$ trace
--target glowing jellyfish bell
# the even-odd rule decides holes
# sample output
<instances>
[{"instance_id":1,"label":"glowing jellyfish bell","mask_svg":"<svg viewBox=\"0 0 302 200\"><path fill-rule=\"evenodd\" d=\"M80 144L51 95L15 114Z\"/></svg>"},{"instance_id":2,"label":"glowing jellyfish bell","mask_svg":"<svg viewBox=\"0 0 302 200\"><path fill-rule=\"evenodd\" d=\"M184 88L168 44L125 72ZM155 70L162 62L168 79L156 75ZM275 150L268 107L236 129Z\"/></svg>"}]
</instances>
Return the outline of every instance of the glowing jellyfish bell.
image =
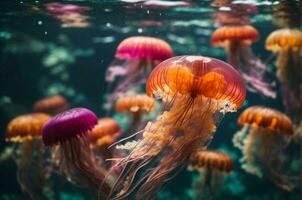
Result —
<instances>
[{"instance_id":1,"label":"glowing jellyfish bell","mask_svg":"<svg viewBox=\"0 0 302 200\"><path fill-rule=\"evenodd\" d=\"M120 43L116 51L115 56L116 60L108 67L106 75L106 81L110 83L116 82L116 84L111 95L109 104L119 96L124 95L125 92L129 90L136 90L145 83L146 78L153 68L160 62L173 56L173 52L172 49L168 43L161 39L157 38L142 36L135 36L127 38ZM116 81L119 77L120 80Z\"/></svg>"},{"instance_id":2,"label":"glowing jellyfish bell","mask_svg":"<svg viewBox=\"0 0 302 200\"><path fill-rule=\"evenodd\" d=\"M112 158L114 154L113 149L114 148L107 148L111 145L116 141L116 139L122 135L122 131L120 127L116 121L112 118L99 118L97 124L89 133L89 141L94 152L98 160L98 163L104 162L107 158Z\"/></svg>"},{"instance_id":3,"label":"glowing jellyfish bell","mask_svg":"<svg viewBox=\"0 0 302 200\"><path fill-rule=\"evenodd\" d=\"M276 65L277 69L277 76L281 83L281 87L282 91L284 97L283 102L287 111L291 116L295 123L299 123L302 119L302 115L300 111L302 110L302 69L301 71L302 63L302 32L297 29L280 29L273 32L267 37L265 47L266 45L266 49L278 54Z\"/></svg>"},{"instance_id":4,"label":"glowing jellyfish bell","mask_svg":"<svg viewBox=\"0 0 302 200\"><path fill-rule=\"evenodd\" d=\"M50 96L39 100L34 104L33 109L36 112L40 112L47 113L51 115L55 115L68 109L68 103L66 99L63 96L59 95L53 95L55 96Z\"/></svg>"},{"instance_id":5,"label":"glowing jellyfish bell","mask_svg":"<svg viewBox=\"0 0 302 200\"><path fill-rule=\"evenodd\" d=\"M215 30L212 35L211 42L213 46L218 47L222 47L226 49L228 58L228 62L233 66L240 71L246 83L247 89L252 92L258 92L266 96L274 98L277 96L273 88L274 85L268 80L269 74L266 68L265 64L262 63L261 60L254 55L250 46L255 42L259 40L259 34L257 30L252 26L248 25L244 25L238 26L233 25L231 26L223 26Z\"/></svg>"},{"instance_id":6,"label":"glowing jellyfish bell","mask_svg":"<svg viewBox=\"0 0 302 200\"><path fill-rule=\"evenodd\" d=\"M195 195L199 198L208 198L213 199L223 183L223 178L233 170L233 162L232 158L228 155L224 153L211 150L198 150L191 156L189 166L189 170L196 171L200 172L202 176L198 177L195 181L193 187Z\"/></svg>"},{"instance_id":7,"label":"glowing jellyfish bell","mask_svg":"<svg viewBox=\"0 0 302 200\"><path fill-rule=\"evenodd\" d=\"M97 192L100 190L100 195L106 196L109 190L109 184L104 181L106 174L105 170L96 164L95 160L90 148L88 137L88 132L92 130L97 123L97 118L93 112L85 108L73 108L55 116L47 123L43 126L43 141L45 145L53 147L58 145L59 150L59 168L62 173L68 177L68 179L78 185L85 186ZM103 183L103 188L99 187L101 183Z\"/></svg>"},{"instance_id":8,"label":"glowing jellyfish bell","mask_svg":"<svg viewBox=\"0 0 302 200\"><path fill-rule=\"evenodd\" d=\"M115 111L121 113L126 113L130 114L132 118L132 122L129 125L126 132L131 133L135 132L141 125L142 118L144 114L152 112L155 108L156 107L156 103L154 99L150 97L145 94L138 94L136 95L132 95L121 97L116 101L115 106ZM145 127L146 124L143 123Z\"/></svg>"},{"instance_id":9,"label":"glowing jellyfish bell","mask_svg":"<svg viewBox=\"0 0 302 200\"><path fill-rule=\"evenodd\" d=\"M289 191L293 189L293 184L281 171L283 163L282 162L282 151L287 141L293 134L293 126L291 120L284 114L274 109L260 106L253 106L246 109L238 118L238 123L244 127L240 131L235 134L233 140L234 146L240 149L243 154L243 163L242 168L246 171L259 177L266 176L282 188Z\"/></svg>"},{"instance_id":10,"label":"glowing jellyfish bell","mask_svg":"<svg viewBox=\"0 0 302 200\"><path fill-rule=\"evenodd\" d=\"M242 105L245 98L245 88L242 79L237 71L227 63L213 58L198 56L177 56L169 59L159 64L152 72L147 80L146 89L148 95L157 97L162 99L165 109L161 115L153 122L149 122L143 131L142 139L135 141L131 141L123 145L118 146L118 148L130 151L129 155L123 158L117 160L116 166L123 169L112 190L110 196L115 196L115 199L121 199L125 198L137 188L137 199L150 199L160 188L166 179L173 174L174 170L180 166L186 165L190 157L198 148L203 147L212 139L216 129L216 125L213 116L218 113L222 113L233 112ZM144 173L140 173L141 177L138 178L137 171L143 167L147 168Z\"/></svg>"},{"instance_id":11,"label":"glowing jellyfish bell","mask_svg":"<svg viewBox=\"0 0 302 200\"><path fill-rule=\"evenodd\" d=\"M17 172L18 181L23 191L31 197L32 199L43 198L43 191L45 176L44 166L42 166L44 158L43 155L43 149L41 145L41 131L44 124L50 119L49 115L41 113L31 113L33 114L20 115L15 118L7 124L6 134L5 138L7 142L13 142L19 144L15 146L15 161L18 167Z\"/></svg>"}]
</instances>

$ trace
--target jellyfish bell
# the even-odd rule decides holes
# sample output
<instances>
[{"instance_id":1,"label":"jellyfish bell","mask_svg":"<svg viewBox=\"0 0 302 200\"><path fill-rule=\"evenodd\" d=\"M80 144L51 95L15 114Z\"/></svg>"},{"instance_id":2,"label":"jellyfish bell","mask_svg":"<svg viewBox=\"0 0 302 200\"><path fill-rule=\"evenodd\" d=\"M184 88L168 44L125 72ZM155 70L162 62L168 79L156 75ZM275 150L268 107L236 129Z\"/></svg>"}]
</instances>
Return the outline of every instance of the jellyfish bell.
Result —
<instances>
[{"instance_id":1,"label":"jellyfish bell","mask_svg":"<svg viewBox=\"0 0 302 200\"><path fill-rule=\"evenodd\" d=\"M283 103L285 106L287 113L291 115L295 123L299 123L302 119L301 111L302 109L302 74L301 70L302 62L302 32L297 29L289 29L280 29L273 32L267 37L265 45L266 49L275 53L278 53L277 58L276 64L277 70L276 74L281 83L281 88L283 95L287 98L283 98Z\"/></svg>"},{"instance_id":2,"label":"jellyfish bell","mask_svg":"<svg viewBox=\"0 0 302 200\"><path fill-rule=\"evenodd\" d=\"M124 39L119 45L116 51L115 56L116 60L112 64L107 70L106 75L106 81L110 83L116 82L114 87L113 92L109 100L109 104L118 97L123 95L126 91L130 89L137 90L141 85L145 83L145 79L153 68L160 62L164 60L173 56L173 52L172 49L168 43L161 39L157 38L142 36L134 36Z\"/></svg>"},{"instance_id":3,"label":"jellyfish bell","mask_svg":"<svg viewBox=\"0 0 302 200\"><path fill-rule=\"evenodd\" d=\"M108 147L111 145L122 135L122 130L116 121L112 118L99 118L98 121L97 125L89 132L89 141L94 152L97 158L98 163L101 163L106 164L105 160L113 157L114 153L114 149Z\"/></svg>"},{"instance_id":4,"label":"jellyfish bell","mask_svg":"<svg viewBox=\"0 0 302 200\"><path fill-rule=\"evenodd\" d=\"M137 188L136 199L150 199L166 180L169 177L174 173L176 168L186 165L192 154L199 148L205 147L207 142L211 140L216 129L216 125L212 117L217 113L222 113L233 112L240 108L245 98L245 87L239 73L230 65L217 59L213 58L198 56L177 56L169 59L159 64L151 73L147 80L146 89L148 95L161 98L165 109L161 115L153 122L149 122L143 131L142 138L119 146L121 148L130 151L129 155L123 158L117 159L116 167L122 167L122 172L116 182L109 196L115 196L115 199L121 199L125 198ZM148 168L136 182L137 175L137 171L143 168Z\"/></svg>"},{"instance_id":5,"label":"jellyfish bell","mask_svg":"<svg viewBox=\"0 0 302 200\"><path fill-rule=\"evenodd\" d=\"M151 112L155 109L156 105L156 101L152 98L148 96L145 94L138 94L136 95L132 95L121 97L116 101L115 106L115 111L119 113L126 113L130 114L132 118L132 122L129 125L126 132L131 133L132 133L138 130L138 127L139 129L141 125L146 125L146 123L141 123L143 115Z\"/></svg>"},{"instance_id":6,"label":"jellyfish bell","mask_svg":"<svg viewBox=\"0 0 302 200\"><path fill-rule=\"evenodd\" d=\"M259 34L257 30L253 27L249 25L239 25L235 26L234 25L230 26L223 26L215 30L212 35L211 42L212 46L217 47L222 47L226 49L228 58L228 62L241 72L246 83L247 89L252 92L258 92L264 95L272 98L276 98L276 93L274 90L274 85L273 81L269 80L271 76L265 64L261 62L261 60L254 55L250 46L254 43L259 40Z\"/></svg>"},{"instance_id":7,"label":"jellyfish bell","mask_svg":"<svg viewBox=\"0 0 302 200\"><path fill-rule=\"evenodd\" d=\"M109 189L109 185L107 182L102 185L104 186L100 189L99 185L103 182L107 172L101 167L97 166L93 155L91 151L88 139L88 132L92 130L97 123L97 118L93 112L85 108L73 108L57 115L52 118L49 122L45 124L42 131L43 135L43 141L46 146L54 147L58 145L59 150L55 153L59 153L59 166L60 172L68 177L68 179L78 185L86 187L97 192L100 190L100 194L105 196Z\"/></svg>"},{"instance_id":8,"label":"jellyfish bell","mask_svg":"<svg viewBox=\"0 0 302 200\"><path fill-rule=\"evenodd\" d=\"M242 168L246 171L259 177L266 176L279 186L285 190L291 191L294 186L292 180L285 176L282 171L283 164L282 159L283 148L288 144L288 141L293 134L293 128L292 121L284 114L274 109L261 106L253 106L246 109L238 118L238 123L244 127L234 135L233 140L234 146L240 149L243 154L243 163Z\"/></svg>"},{"instance_id":9,"label":"jellyfish bell","mask_svg":"<svg viewBox=\"0 0 302 200\"><path fill-rule=\"evenodd\" d=\"M15 155L14 158L18 168L17 171L17 178L22 190L27 194L33 199L44 198L43 189L45 185L45 173L43 164L44 158L43 149L41 145L41 131L44 124L50 119L49 115L41 113L32 113L18 116L8 123L5 138L7 142L11 142L15 143L15 147L14 151Z\"/></svg>"},{"instance_id":10,"label":"jellyfish bell","mask_svg":"<svg viewBox=\"0 0 302 200\"><path fill-rule=\"evenodd\" d=\"M202 176L198 177L198 179L194 181L193 187L195 195L200 199L201 197L205 198L207 197L213 199L215 195L219 190L223 182L224 177L230 173L233 169L233 162L232 158L228 155L224 153L216 151L210 150L204 150L200 149L193 154L190 159L190 163L189 164L188 169L192 171L196 171L200 172Z\"/></svg>"},{"instance_id":11,"label":"jellyfish bell","mask_svg":"<svg viewBox=\"0 0 302 200\"><path fill-rule=\"evenodd\" d=\"M36 112L40 112L47 113L51 115L55 115L68 109L68 103L66 99L63 96L59 95L53 95L55 96L50 96L39 100L34 104L33 109Z\"/></svg>"}]
</instances>

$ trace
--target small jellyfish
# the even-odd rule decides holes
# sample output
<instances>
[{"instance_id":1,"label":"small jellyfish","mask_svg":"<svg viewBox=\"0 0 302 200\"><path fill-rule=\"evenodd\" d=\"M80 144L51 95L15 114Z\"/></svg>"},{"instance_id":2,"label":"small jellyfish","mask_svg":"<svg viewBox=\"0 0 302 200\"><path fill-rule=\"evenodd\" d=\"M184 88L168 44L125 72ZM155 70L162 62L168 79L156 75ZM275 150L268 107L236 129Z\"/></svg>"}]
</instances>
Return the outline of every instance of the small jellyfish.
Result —
<instances>
[{"instance_id":1,"label":"small jellyfish","mask_svg":"<svg viewBox=\"0 0 302 200\"><path fill-rule=\"evenodd\" d=\"M147 81L146 87L147 95L162 98L164 112L153 122L149 122L143 130L142 138L135 141L130 141L126 144L117 146L120 149L128 150L129 154L124 157L115 159L117 163L115 167L121 167L121 172L108 198L117 199L123 199L128 197L134 191L136 191L136 199L151 199L164 183L174 175L176 174L179 167L186 166L191 156L197 149L205 147L211 141L216 130L217 117L229 112L235 112L242 104L245 98L245 88L241 76L235 69L225 62L210 57L194 56L177 56L169 59L159 64L152 72Z\"/></svg>"},{"instance_id":2,"label":"small jellyfish","mask_svg":"<svg viewBox=\"0 0 302 200\"><path fill-rule=\"evenodd\" d=\"M106 196L110 188L109 183L104 181L104 180L107 175L104 169L96 164L95 160L90 148L88 132L92 130L97 123L97 119L94 113L87 109L83 108L75 108L66 111L55 116L48 122L44 126L42 130L42 136L44 144L47 146L55 147L57 145L58 148L52 148L57 152L52 152L57 154L59 165L59 171L67 177L72 182L80 186L86 187L98 192L98 195L102 196ZM99 187L102 182L103 188Z\"/></svg>"},{"instance_id":3,"label":"small jellyfish","mask_svg":"<svg viewBox=\"0 0 302 200\"><path fill-rule=\"evenodd\" d=\"M97 125L89 132L89 140L92 148L96 156L98 163L103 164L104 164L105 159L112 158L114 154L112 148L107 148L111 145L122 135L122 131L120 127L116 121L112 118L99 118L98 121Z\"/></svg>"},{"instance_id":4,"label":"small jellyfish","mask_svg":"<svg viewBox=\"0 0 302 200\"><path fill-rule=\"evenodd\" d=\"M281 83L281 89L284 97L283 101L286 111L293 119L295 123L299 123L302 119L302 69L302 32L297 29L280 29L273 32L267 37L265 47L266 45L266 49L278 54L276 64L277 72L277 76Z\"/></svg>"},{"instance_id":5,"label":"small jellyfish","mask_svg":"<svg viewBox=\"0 0 302 200\"><path fill-rule=\"evenodd\" d=\"M108 67L106 74L106 81L112 86L114 86L113 91L110 98L107 106L110 107L114 100L118 97L123 95L129 90L136 90L144 84L148 75L155 66L160 62L173 56L173 52L172 49L168 43L161 39L151 37L139 36L136 36L127 38L120 43L116 51L115 56L116 60ZM110 88L107 90L111 90Z\"/></svg>"},{"instance_id":6,"label":"small jellyfish","mask_svg":"<svg viewBox=\"0 0 302 200\"><path fill-rule=\"evenodd\" d=\"M18 167L17 172L17 178L22 190L33 199L42 199L46 197L43 195L43 191L46 181L46 177L44 167L44 150L41 141L42 126L50 119L50 115L39 113L34 113L32 114L20 115L9 122L6 131L6 141L15 143L15 149L13 157Z\"/></svg>"},{"instance_id":7,"label":"small jellyfish","mask_svg":"<svg viewBox=\"0 0 302 200\"><path fill-rule=\"evenodd\" d=\"M240 71L246 83L247 89L252 92L259 92L264 95L270 97L275 98L276 94L273 88L274 85L273 82L269 82L270 75L266 68L265 64L261 62L261 60L254 55L250 46L259 39L259 34L257 30L253 27L249 25L236 26L224 26L219 28L215 30L212 34L211 42L213 46L218 47L224 47L227 51L228 59L227 59L230 64Z\"/></svg>"},{"instance_id":8,"label":"small jellyfish","mask_svg":"<svg viewBox=\"0 0 302 200\"><path fill-rule=\"evenodd\" d=\"M284 114L276 110L270 108L259 106L253 106L246 109L239 117L237 122L244 127L233 136L233 141L234 146L240 149L243 155L242 162L242 168L247 172L255 175L261 178L261 177L265 176L285 190L290 191L293 189L294 185L290 177L283 175L283 149L288 143L289 138L293 135L293 128L291 120Z\"/></svg>"},{"instance_id":9,"label":"small jellyfish","mask_svg":"<svg viewBox=\"0 0 302 200\"><path fill-rule=\"evenodd\" d=\"M195 193L196 199L215 199L215 193L217 193L222 186L224 177L230 173L233 169L233 162L232 158L228 155L224 153L211 150L199 150L194 154L192 155L188 169L192 171L196 171L200 172L200 176L194 181L193 189Z\"/></svg>"},{"instance_id":10,"label":"small jellyfish","mask_svg":"<svg viewBox=\"0 0 302 200\"><path fill-rule=\"evenodd\" d=\"M39 100L34 104L33 108L34 112L41 112L46 113L51 115L55 115L64 111L68 109L68 103L66 99L63 96L59 95L53 95L55 96L50 96Z\"/></svg>"},{"instance_id":11,"label":"small jellyfish","mask_svg":"<svg viewBox=\"0 0 302 200\"><path fill-rule=\"evenodd\" d=\"M130 113L132 117L132 121L129 125L126 132L131 133L132 133L138 130L143 124L143 128L146 124L147 123L141 123L142 119L142 117L145 113L149 113L153 111L155 109L156 105L156 101L152 98L144 94L136 94L138 95L130 96L125 96L118 99L115 104L115 111L117 112Z\"/></svg>"}]
</instances>

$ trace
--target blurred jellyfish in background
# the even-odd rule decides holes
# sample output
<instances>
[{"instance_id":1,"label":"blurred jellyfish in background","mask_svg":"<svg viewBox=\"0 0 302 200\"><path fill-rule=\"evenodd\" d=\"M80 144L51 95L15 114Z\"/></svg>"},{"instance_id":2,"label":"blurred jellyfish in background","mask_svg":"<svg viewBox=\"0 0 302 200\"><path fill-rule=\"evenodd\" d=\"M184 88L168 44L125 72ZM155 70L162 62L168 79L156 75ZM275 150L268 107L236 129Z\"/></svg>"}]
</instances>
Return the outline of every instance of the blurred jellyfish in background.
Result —
<instances>
[{"instance_id":1,"label":"blurred jellyfish in background","mask_svg":"<svg viewBox=\"0 0 302 200\"><path fill-rule=\"evenodd\" d=\"M116 158L117 163L115 167L120 167L122 170L108 198L121 199L125 199L134 191L136 191L136 199L151 199L164 183L171 179L172 175L176 175L178 170L187 165L190 158L198 149L205 147L211 141L216 130L216 125L224 113L231 112L235 112L242 104L245 98L245 87L239 73L232 67L228 64L219 60L213 58L198 56L177 56L169 59L159 64L152 72L147 81L146 87L147 95L162 99L164 109L154 122L149 122L143 131L142 138L135 141L130 141L126 144L117 146L117 148L130 151L128 155L122 158Z\"/></svg>"},{"instance_id":2,"label":"blurred jellyfish in background","mask_svg":"<svg viewBox=\"0 0 302 200\"><path fill-rule=\"evenodd\" d=\"M109 98L107 107L110 109L113 102L115 100L119 97L124 96L126 92L130 90L138 92L141 90L141 86L146 82L146 78L153 68L160 62L173 56L173 52L172 49L168 43L161 39L151 37L139 36L136 36L127 38L120 43L116 51L115 56L116 60L108 67L106 74L106 80L109 84L108 92L112 92Z\"/></svg>"},{"instance_id":3,"label":"blurred jellyfish in background","mask_svg":"<svg viewBox=\"0 0 302 200\"><path fill-rule=\"evenodd\" d=\"M6 141L14 143L13 157L18 167L17 172L17 178L23 192L30 196L31 199L42 199L46 198L44 193L45 191L47 171L45 171L44 160L44 150L43 146L41 142L41 133L43 125L50 119L50 115L39 113L34 113L32 114L20 115L15 118L7 124L6 135Z\"/></svg>"},{"instance_id":4,"label":"blurred jellyfish in background","mask_svg":"<svg viewBox=\"0 0 302 200\"><path fill-rule=\"evenodd\" d=\"M66 176L68 180L77 185L88 188L92 190L101 196L106 196L110 189L109 183L104 181L107 175L105 169L102 167L97 165L93 154L90 147L88 134L94 127L97 123L97 119L94 113L87 109L83 108L75 108L66 111L55 116L47 123L44 126L42 132L42 136L44 144L53 148L53 154L55 161L53 161L59 165L59 172ZM103 188L99 187L102 182Z\"/></svg>"},{"instance_id":5,"label":"blurred jellyfish in background","mask_svg":"<svg viewBox=\"0 0 302 200\"><path fill-rule=\"evenodd\" d=\"M200 150L192 155L188 168L191 171L197 171L201 173L193 183L193 188L195 199L215 199L216 194L218 193L223 183L224 177L230 173L233 169L233 162L232 158L228 155L224 153L219 152L210 150Z\"/></svg>"},{"instance_id":6,"label":"blurred jellyfish in background","mask_svg":"<svg viewBox=\"0 0 302 200\"><path fill-rule=\"evenodd\" d=\"M301 30L297 29L283 28L285 29L280 29L273 32L267 37L265 46L267 50L269 50L277 54L276 69L277 67L277 76L281 83L281 89L284 97L283 102L286 110L289 115L292 116L295 123L299 123L302 119L302 112L301 114L302 106L302 44L302 34Z\"/></svg>"},{"instance_id":7,"label":"blurred jellyfish in background","mask_svg":"<svg viewBox=\"0 0 302 200\"><path fill-rule=\"evenodd\" d=\"M122 130L116 121L112 118L99 118L97 124L89 133L89 141L92 148L98 164L99 165L111 166L109 160L107 163L106 159L116 156L113 148L109 148L109 146L113 144L122 134Z\"/></svg>"},{"instance_id":8,"label":"blurred jellyfish in background","mask_svg":"<svg viewBox=\"0 0 302 200\"><path fill-rule=\"evenodd\" d=\"M59 95L56 95L52 96L46 97L37 101L33 106L33 111L36 112L41 112L46 113L50 115L55 115L60 113L68 109L68 103L66 99L63 96Z\"/></svg>"},{"instance_id":9,"label":"blurred jellyfish in background","mask_svg":"<svg viewBox=\"0 0 302 200\"><path fill-rule=\"evenodd\" d=\"M284 159L283 151L293 134L293 128L292 121L284 114L276 110L270 108L259 106L253 106L246 109L238 118L238 123L244 127L234 135L233 140L234 146L240 149L243 155L242 162L242 168L247 172L255 175L261 178L266 176L278 186L287 191L292 191L294 188L294 178L284 175L285 166L287 171L289 171L289 167L284 165Z\"/></svg>"},{"instance_id":10,"label":"blurred jellyfish in background","mask_svg":"<svg viewBox=\"0 0 302 200\"><path fill-rule=\"evenodd\" d=\"M144 114L150 113L151 112L155 109L156 105L156 101L152 98L144 94L138 94L136 95L120 97L116 102L115 105L115 112L120 113L120 112L130 114L132 119L127 128L125 132L128 133L133 133L137 131L142 129L146 124L147 122L142 119Z\"/></svg>"},{"instance_id":11,"label":"blurred jellyfish in background","mask_svg":"<svg viewBox=\"0 0 302 200\"><path fill-rule=\"evenodd\" d=\"M265 79L267 78L267 70L265 64L261 62L261 60L254 55L251 48L251 44L259 40L259 34L257 30L253 27L249 25L232 25L230 26L223 26L215 30L212 34L211 42L213 46L218 47L222 47L226 49L228 57L228 62L240 71L246 83L247 89L252 92L258 92L266 96L274 98L276 97L276 93L273 89L273 83L267 83Z\"/></svg>"},{"instance_id":12,"label":"blurred jellyfish in background","mask_svg":"<svg viewBox=\"0 0 302 200\"><path fill-rule=\"evenodd\" d=\"M58 19L62 22L62 27L67 28L82 28L89 27L91 24L86 20L90 18L90 17L82 14L90 10L90 7L86 6L80 6L72 4L66 4L55 2L52 3L46 3L45 5L46 9L49 13L49 14Z\"/></svg>"}]
</instances>

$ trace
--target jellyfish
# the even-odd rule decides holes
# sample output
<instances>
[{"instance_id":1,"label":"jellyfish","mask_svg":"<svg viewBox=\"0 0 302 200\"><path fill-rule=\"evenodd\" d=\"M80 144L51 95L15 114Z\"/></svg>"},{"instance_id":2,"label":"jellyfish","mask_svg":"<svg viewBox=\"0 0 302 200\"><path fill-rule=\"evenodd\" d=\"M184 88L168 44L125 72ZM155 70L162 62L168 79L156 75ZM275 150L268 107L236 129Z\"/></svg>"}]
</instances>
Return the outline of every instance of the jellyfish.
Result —
<instances>
[{"instance_id":1,"label":"jellyfish","mask_svg":"<svg viewBox=\"0 0 302 200\"><path fill-rule=\"evenodd\" d=\"M120 43L116 51L115 56L116 60L111 64L107 70L106 75L106 80L110 86L114 86L113 91L109 99L107 107L111 108L111 105L116 98L122 96L129 90L139 90L139 87L144 84L148 75L155 66L160 62L164 60L173 56L173 52L172 49L168 43L161 39L151 37L139 36L135 36L127 38ZM108 90L112 90L109 87Z\"/></svg>"},{"instance_id":2,"label":"jellyfish","mask_svg":"<svg viewBox=\"0 0 302 200\"><path fill-rule=\"evenodd\" d=\"M281 188L290 192L293 189L294 185L292 178L283 174L283 151L293 133L293 128L291 120L284 114L274 109L260 106L253 106L246 109L239 117L237 122L244 127L234 135L233 140L234 146L240 149L243 155L242 162L242 168L247 172L261 178L265 176L275 183Z\"/></svg>"},{"instance_id":3,"label":"jellyfish","mask_svg":"<svg viewBox=\"0 0 302 200\"><path fill-rule=\"evenodd\" d=\"M86 187L96 192L101 197L105 197L111 187L109 181L104 181L104 177L108 176L106 170L102 167L97 165L94 157L91 151L88 138L88 132L92 130L97 123L97 118L93 112L85 108L73 108L55 116L48 122L44 126L42 130L42 138L45 145L53 147L53 153L57 154L57 161L59 164L59 170L63 175L67 176L68 180L79 186ZM99 183L103 183L101 189Z\"/></svg>"},{"instance_id":4,"label":"jellyfish","mask_svg":"<svg viewBox=\"0 0 302 200\"><path fill-rule=\"evenodd\" d=\"M128 155L120 158L115 158L116 163L114 167L121 167L121 172L117 178L109 197L113 199L125 199L136 190L136 199L151 199L164 183L176 175L178 170L187 165L189 159L197 149L202 148L207 146L208 142L212 140L216 128L216 124L223 114L229 112L235 112L242 104L245 98L245 88L240 74L232 67L228 64L224 62L214 58L199 56L178 56L169 59L161 63L153 70L148 78L146 85L147 95L162 99L163 105L163 113L153 122L149 122L143 130L142 137L117 146L118 149L129 150Z\"/></svg>"},{"instance_id":5,"label":"jellyfish","mask_svg":"<svg viewBox=\"0 0 302 200\"><path fill-rule=\"evenodd\" d=\"M114 153L113 154L113 149L108 147L111 145L122 135L122 131L120 127L116 121L112 118L99 118L97 124L89 133L89 140L93 150L96 156L98 163L106 165L105 160L113 157ZM108 166L110 166L109 163Z\"/></svg>"},{"instance_id":6,"label":"jellyfish","mask_svg":"<svg viewBox=\"0 0 302 200\"><path fill-rule=\"evenodd\" d=\"M241 26L224 26L219 28L213 32L211 40L212 45L216 47L222 47L226 48L228 57L228 62L233 66L240 71L246 83L247 89L252 92L258 92L266 96L274 98L277 96L274 90L274 83L269 80L271 76L264 63L258 58L254 55L250 46L259 39L259 34L257 30L253 27L249 25L243 25Z\"/></svg>"},{"instance_id":7,"label":"jellyfish","mask_svg":"<svg viewBox=\"0 0 302 200\"><path fill-rule=\"evenodd\" d=\"M132 120L132 121L129 125L126 132L131 133L138 131L139 128L142 128L141 125L145 125L143 127L147 124L145 123L141 123L143 115L146 113L150 113L151 112L155 109L156 105L156 101L152 98L148 96L145 94L138 94L134 96L125 96L118 99L115 104L115 111L118 112L128 113L131 114Z\"/></svg>"},{"instance_id":8,"label":"jellyfish","mask_svg":"<svg viewBox=\"0 0 302 200\"><path fill-rule=\"evenodd\" d=\"M6 141L15 143L14 149L14 153L13 157L17 165L17 178L23 192L30 196L31 199L41 199L45 198L43 192L45 184L46 178L46 172L44 169L44 150L41 141L41 133L43 125L50 119L49 115L41 113L32 113L18 116L8 123L6 131Z\"/></svg>"},{"instance_id":9,"label":"jellyfish","mask_svg":"<svg viewBox=\"0 0 302 200\"><path fill-rule=\"evenodd\" d=\"M224 177L230 173L233 169L233 162L232 158L228 155L224 153L211 150L203 150L201 149L192 155L188 168L188 169L192 171L196 171L200 172L200 176L194 181L193 189L195 193L196 199L215 199L215 194L221 186L223 182Z\"/></svg>"},{"instance_id":10,"label":"jellyfish","mask_svg":"<svg viewBox=\"0 0 302 200\"><path fill-rule=\"evenodd\" d=\"M281 83L281 89L284 97L283 101L286 111L293 119L295 123L300 123L302 120L302 69L302 32L297 29L281 29L271 33L266 40L266 49L279 54L276 62L277 76Z\"/></svg>"},{"instance_id":11,"label":"jellyfish","mask_svg":"<svg viewBox=\"0 0 302 200\"><path fill-rule=\"evenodd\" d=\"M68 103L66 99L63 96L59 95L53 95L55 96L50 96L39 100L34 104L33 108L34 112L41 112L46 113L51 115L55 115L64 111L68 109Z\"/></svg>"}]
</instances>

